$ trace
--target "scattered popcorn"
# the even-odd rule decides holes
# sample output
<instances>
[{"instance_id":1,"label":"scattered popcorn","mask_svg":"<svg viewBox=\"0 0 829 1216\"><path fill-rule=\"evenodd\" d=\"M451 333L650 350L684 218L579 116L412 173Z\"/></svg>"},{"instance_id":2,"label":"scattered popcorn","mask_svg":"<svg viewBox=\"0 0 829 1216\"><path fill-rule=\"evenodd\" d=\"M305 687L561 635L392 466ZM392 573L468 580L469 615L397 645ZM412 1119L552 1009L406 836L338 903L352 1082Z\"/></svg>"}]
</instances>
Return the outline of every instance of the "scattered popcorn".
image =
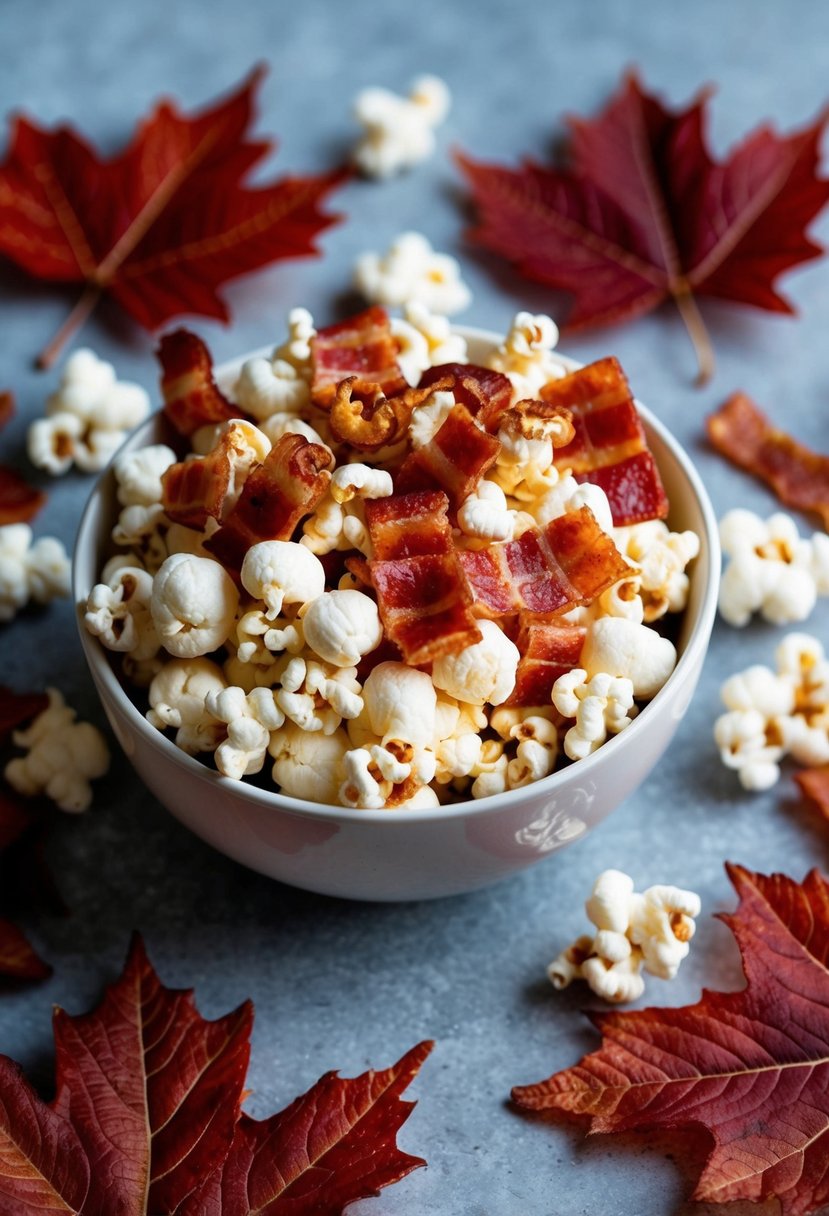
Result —
<instances>
[{"instance_id":1,"label":"scattered popcorn","mask_svg":"<svg viewBox=\"0 0 829 1216\"><path fill-rule=\"evenodd\" d=\"M520 653L515 645L493 621L481 620L477 623L483 636L481 641L454 654L439 657L433 664L432 681L435 687L462 701L477 704L489 703L497 706L507 699L514 686Z\"/></svg>"},{"instance_id":2,"label":"scattered popcorn","mask_svg":"<svg viewBox=\"0 0 829 1216\"><path fill-rule=\"evenodd\" d=\"M425 237L415 232L407 232L395 238L385 256L374 252L363 253L356 261L354 271L354 285L369 302L394 307L413 302L421 304L431 312L449 316L463 310L471 302L471 294L460 276L460 268L456 259L436 252Z\"/></svg>"},{"instance_id":3,"label":"scattered popcorn","mask_svg":"<svg viewBox=\"0 0 829 1216\"><path fill-rule=\"evenodd\" d=\"M107 649L127 653L137 662L149 660L155 657L161 645L155 630L150 609L154 578L146 571L135 567L126 566L120 568L109 582L96 585L89 594L83 621L87 631L98 638Z\"/></svg>"},{"instance_id":4,"label":"scattered popcorn","mask_svg":"<svg viewBox=\"0 0 829 1216\"><path fill-rule=\"evenodd\" d=\"M26 750L27 755L10 760L4 770L4 777L16 791L25 796L46 795L64 811L81 812L89 808L92 798L91 781L104 775L109 768L110 758L108 747L101 732L89 722L77 722L77 712L67 706L61 693L53 688L48 688L49 705L31 723L25 730L13 732L12 739L15 745Z\"/></svg>"},{"instance_id":5,"label":"scattered popcorn","mask_svg":"<svg viewBox=\"0 0 829 1216\"><path fill-rule=\"evenodd\" d=\"M434 76L421 76L414 81L410 94L405 98L383 88L367 88L358 93L353 106L354 117L364 129L364 134L354 151L354 160L361 171L370 177L384 178L409 168L430 156L435 146L434 129L444 121L450 106L449 90L442 80Z\"/></svg>"},{"instance_id":6,"label":"scattered popcorn","mask_svg":"<svg viewBox=\"0 0 829 1216\"><path fill-rule=\"evenodd\" d=\"M322 594L309 605L302 618L302 626L306 643L321 659L340 667L354 667L363 656L376 648L382 640L383 632L376 603L364 593L354 590L338 590Z\"/></svg>"},{"instance_id":7,"label":"scattered popcorn","mask_svg":"<svg viewBox=\"0 0 829 1216\"><path fill-rule=\"evenodd\" d=\"M407 301L403 307L404 318L391 318L391 332L398 346L398 363L406 380L413 385L418 383L423 372L431 367L451 363L462 363L467 361L467 345L465 339L452 331L448 318L437 313L433 314L423 304L416 301Z\"/></svg>"},{"instance_id":8,"label":"scattered popcorn","mask_svg":"<svg viewBox=\"0 0 829 1216\"><path fill-rule=\"evenodd\" d=\"M724 571L720 587L719 610L724 619L735 627L744 627L756 611L772 624L787 624L805 620L814 608L818 594L827 594L827 537L818 533L810 540L801 537L794 519L782 512L775 513L765 521L749 510L736 509L727 513L720 522L720 534L723 551L731 559Z\"/></svg>"},{"instance_id":9,"label":"scattered popcorn","mask_svg":"<svg viewBox=\"0 0 829 1216\"><path fill-rule=\"evenodd\" d=\"M51 537L42 537L33 543L33 532L27 524L20 523L0 526L0 622L8 622L31 601L45 605L54 598L68 596L70 587L70 561L61 542Z\"/></svg>"},{"instance_id":10,"label":"scattered popcorn","mask_svg":"<svg viewBox=\"0 0 829 1216\"><path fill-rule=\"evenodd\" d=\"M135 384L117 381L113 365L99 359L91 350L81 348L72 354L64 366L58 390L48 398L45 417L30 424L26 450L33 464L55 475L65 474L73 464L85 472L98 471L106 465L129 431L148 416L150 408L149 396L143 388Z\"/></svg>"},{"instance_id":11,"label":"scattered popcorn","mask_svg":"<svg viewBox=\"0 0 829 1216\"><path fill-rule=\"evenodd\" d=\"M286 342L274 350L270 358L257 357L246 361L243 365L233 390L233 398L245 412L261 422L283 415L295 415L310 404L311 359L310 342L316 333L311 314L302 307L290 311L288 318L289 333ZM273 441L280 436L270 433L269 438Z\"/></svg>"},{"instance_id":12,"label":"scattered popcorn","mask_svg":"<svg viewBox=\"0 0 829 1216\"><path fill-rule=\"evenodd\" d=\"M639 998L644 990L643 971L663 979L674 979L682 961L687 955L701 906L697 894L669 886L653 886L641 894L635 893L632 878L618 871L608 870L598 877L584 909L597 931L593 936L581 936L548 966L548 975L555 988L563 989L576 979L584 979L596 995L609 1002L625 1003Z\"/></svg>"},{"instance_id":13,"label":"scattered popcorn","mask_svg":"<svg viewBox=\"0 0 829 1216\"><path fill-rule=\"evenodd\" d=\"M559 329L550 317L542 314L534 315L527 312L520 312L515 315L504 341L487 360L488 366L507 375L513 386L515 400L536 398L545 384L566 374L566 369L559 358L551 354L558 343Z\"/></svg>"},{"instance_id":14,"label":"scattered popcorn","mask_svg":"<svg viewBox=\"0 0 829 1216\"><path fill-rule=\"evenodd\" d=\"M225 690L226 681L222 671L215 663L201 657L169 660L151 682L149 689L149 709L145 715L149 723L161 732L170 727L176 730L175 743L181 749L191 755L215 750L226 734L225 724L217 720L205 706L208 695Z\"/></svg>"},{"instance_id":15,"label":"scattered popcorn","mask_svg":"<svg viewBox=\"0 0 829 1216\"><path fill-rule=\"evenodd\" d=\"M272 689L258 687L247 693L238 686L208 692L204 702L206 710L215 718L227 726L227 738L220 743L215 752L215 762L220 772L233 779L240 780L243 776L258 773L262 769L272 733L284 723L286 717L276 703Z\"/></svg>"},{"instance_id":16,"label":"scattered popcorn","mask_svg":"<svg viewBox=\"0 0 829 1216\"><path fill-rule=\"evenodd\" d=\"M552 689L553 706L566 718L575 718L575 723L564 736L563 747L566 755L573 760L582 759L596 751L606 740L608 736L617 734L630 724L637 711L634 702L633 685L629 679L612 676L604 672L598 672L589 678L586 669L574 669L558 677Z\"/></svg>"},{"instance_id":17,"label":"scattered popcorn","mask_svg":"<svg viewBox=\"0 0 829 1216\"><path fill-rule=\"evenodd\" d=\"M645 625L620 617L604 617L592 622L588 627L580 661L589 679L600 673L626 678L631 682L633 694L637 699L649 700L661 689L675 667L677 656L674 644Z\"/></svg>"},{"instance_id":18,"label":"scattered popcorn","mask_svg":"<svg viewBox=\"0 0 829 1216\"><path fill-rule=\"evenodd\" d=\"M154 579L150 608L156 631L161 643L170 654L180 658L190 658L207 654L215 650L227 640L233 626L238 600L238 593L230 577L218 562L188 554L173 554L165 560Z\"/></svg>"},{"instance_id":19,"label":"scattered popcorn","mask_svg":"<svg viewBox=\"0 0 829 1216\"><path fill-rule=\"evenodd\" d=\"M284 727L272 734L268 751L274 761L272 769L273 780L285 795L329 805L337 805L339 788L342 782L344 757L349 749L348 737L341 728L330 735L310 734L292 723L286 723Z\"/></svg>"},{"instance_id":20,"label":"scattered popcorn","mask_svg":"<svg viewBox=\"0 0 829 1216\"><path fill-rule=\"evenodd\" d=\"M242 564L241 577L242 585L252 597L265 601L268 619L275 619L280 613L284 604L306 604L320 596L325 589L325 571L320 561L307 548L290 542L274 540L258 543L249 549Z\"/></svg>"}]
</instances>

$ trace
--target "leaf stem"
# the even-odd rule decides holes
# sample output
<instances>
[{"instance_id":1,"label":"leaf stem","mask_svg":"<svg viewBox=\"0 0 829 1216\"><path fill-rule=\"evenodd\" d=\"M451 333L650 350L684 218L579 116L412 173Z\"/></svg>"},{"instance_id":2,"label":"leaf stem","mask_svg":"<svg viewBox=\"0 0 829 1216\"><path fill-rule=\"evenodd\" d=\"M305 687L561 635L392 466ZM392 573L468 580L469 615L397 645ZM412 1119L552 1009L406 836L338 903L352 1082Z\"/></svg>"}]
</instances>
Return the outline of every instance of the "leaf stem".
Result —
<instances>
[{"instance_id":1,"label":"leaf stem","mask_svg":"<svg viewBox=\"0 0 829 1216\"><path fill-rule=\"evenodd\" d=\"M35 366L42 370L49 369L59 356L67 340L82 327L96 306L101 296L101 289L98 285L88 284L72 310L57 332L48 344L35 359Z\"/></svg>"},{"instance_id":2,"label":"leaf stem","mask_svg":"<svg viewBox=\"0 0 829 1216\"><path fill-rule=\"evenodd\" d=\"M688 285L683 282L673 290L673 297L695 350L698 362L698 371L694 383L696 387L702 387L710 380L715 368L715 358L710 336L697 304L694 294Z\"/></svg>"}]
</instances>

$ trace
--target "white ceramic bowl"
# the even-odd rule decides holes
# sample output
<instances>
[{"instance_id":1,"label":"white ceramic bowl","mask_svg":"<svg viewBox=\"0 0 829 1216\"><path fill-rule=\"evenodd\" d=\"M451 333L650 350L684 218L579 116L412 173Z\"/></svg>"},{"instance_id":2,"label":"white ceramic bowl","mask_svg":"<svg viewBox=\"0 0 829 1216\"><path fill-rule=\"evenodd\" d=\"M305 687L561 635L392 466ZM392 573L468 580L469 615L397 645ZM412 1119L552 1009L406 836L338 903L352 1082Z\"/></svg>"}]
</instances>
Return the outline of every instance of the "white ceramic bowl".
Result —
<instances>
[{"instance_id":1,"label":"white ceramic bowl","mask_svg":"<svg viewBox=\"0 0 829 1216\"><path fill-rule=\"evenodd\" d=\"M691 571L691 591L679 639L679 662L665 686L625 731L613 738L591 756L529 786L497 796L428 809L360 810L325 806L273 793L224 777L178 749L171 740L149 725L121 686L106 651L82 626L82 609L109 550L109 533L117 510L114 476L110 466L93 491L80 525L74 557L73 588L84 652L112 729L134 768L154 795L188 828L220 851L256 871L301 888L353 899L389 901L438 897L473 890L525 869L585 835L640 785L666 749L695 691L715 616L720 563L716 521L706 491L689 458L661 423L640 405L647 434L671 502L670 523L674 529L692 529L700 535L702 549ZM121 452L168 439L165 419L157 414L134 433ZM483 330L459 329L468 340L470 362L480 361L500 338ZM219 383L232 383L242 359L218 371ZM580 365L561 358L568 371Z\"/></svg>"}]
</instances>

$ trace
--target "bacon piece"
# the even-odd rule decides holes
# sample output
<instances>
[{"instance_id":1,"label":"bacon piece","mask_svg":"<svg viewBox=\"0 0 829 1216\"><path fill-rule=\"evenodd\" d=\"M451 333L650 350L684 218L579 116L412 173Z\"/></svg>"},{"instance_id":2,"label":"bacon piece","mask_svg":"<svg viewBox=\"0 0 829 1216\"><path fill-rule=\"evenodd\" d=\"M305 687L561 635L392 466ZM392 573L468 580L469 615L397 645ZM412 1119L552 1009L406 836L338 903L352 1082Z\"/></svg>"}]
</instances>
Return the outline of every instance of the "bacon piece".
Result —
<instances>
[{"instance_id":1,"label":"bacon piece","mask_svg":"<svg viewBox=\"0 0 829 1216\"><path fill-rule=\"evenodd\" d=\"M358 389L366 391L372 388L379 389L387 397L406 389L407 383L401 372L397 361L398 347L392 335L388 315L383 308L375 306L345 320L320 330L310 342L313 372L311 393L314 403L327 408L334 398L337 384L349 377L355 377Z\"/></svg>"},{"instance_id":2,"label":"bacon piece","mask_svg":"<svg viewBox=\"0 0 829 1216\"><path fill-rule=\"evenodd\" d=\"M795 780L800 788L802 794L813 802L824 819L829 823L829 765L816 768L804 769L794 774Z\"/></svg>"},{"instance_id":3,"label":"bacon piece","mask_svg":"<svg viewBox=\"0 0 829 1216\"><path fill-rule=\"evenodd\" d=\"M0 464L0 527L8 524L28 522L39 511L46 501L45 492L28 484L13 468Z\"/></svg>"},{"instance_id":4,"label":"bacon piece","mask_svg":"<svg viewBox=\"0 0 829 1216\"><path fill-rule=\"evenodd\" d=\"M176 523L202 530L210 517L222 521L237 498L252 467L260 461L263 449L252 446L249 435L253 427L243 420L236 420L224 428L213 448L204 457L192 458L169 467L162 476L162 504L168 517Z\"/></svg>"},{"instance_id":5,"label":"bacon piece","mask_svg":"<svg viewBox=\"0 0 829 1216\"><path fill-rule=\"evenodd\" d=\"M766 482L784 504L798 510L813 512L819 516L825 529L829 530L829 457L814 452L774 426L745 393L737 391L706 422L708 436L715 449L733 463Z\"/></svg>"},{"instance_id":6,"label":"bacon piece","mask_svg":"<svg viewBox=\"0 0 829 1216\"><path fill-rule=\"evenodd\" d=\"M180 329L162 337L157 353L162 369L161 387L164 400L164 413L178 432L188 437L202 426L219 423L241 415L240 410L229 402L218 388L213 377L212 359L205 343L190 331Z\"/></svg>"},{"instance_id":7,"label":"bacon piece","mask_svg":"<svg viewBox=\"0 0 829 1216\"><path fill-rule=\"evenodd\" d=\"M568 409L572 415L575 431L574 440L554 453L557 467L571 469L576 480L599 485L608 496L614 524L618 526L667 516L668 502L654 459L648 448L645 433L622 368L615 358L605 358L545 385L540 394L543 401Z\"/></svg>"},{"instance_id":8,"label":"bacon piece","mask_svg":"<svg viewBox=\"0 0 829 1216\"><path fill-rule=\"evenodd\" d=\"M586 628L563 621L541 622L522 616L517 642L521 656L517 669L515 686L505 704L509 706L538 706L549 705L553 686L558 677L578 666L586 632Z\"/></svg>"},{"instance_id":9,"label":"bacon piece","mask_svg":"<svg viewBox=\"0 0 829 1216\"><path fill-rule=\"evenodd\" d=\"M15 413L15 402L14 395L9 391L0 391L0 429L4 426L11 420Z\"/></svg>"},{"instance_id":10,"label":"bacon piece","mask_svg":"<svg viewBox=\"0 0 829 1216\"><path fill-rule=\"evenodd\" d=\"M387 639L400 648L406 662L416 666L427 663L444 654L454 653L481 640L481 633L471 612L471 593L453 547L451 530L447 516L449 501L441 491L424 491L366 502L366 518L375 557L368 564L368 573L378 599L378 606Z\"/></svg>"},{"instance_id":11,"label":"bacon piece","mask_svg":"<svg viewBox=\"0 0 829 1216\"><path fill-rule=\"evenodd\" d=\"M356 377L348 377L337 385L330 409L329 422L333 436L337 441L363 451L373 451L396 442L405 437L414 409L428 398L433 390L426 388L409 388L395 396L387 398L375 386L361 387ZM446 379L445 386L451 385L451 380Z\"/></svg>"},{"instance_id":12,"label":"bacon piece","mask_svg":"<svg viewBox=\"0 0 829 1216\"><path fill-rule=\"evenodd\" d=\"M600 529L589 508L583 507L551 521L545 526L525 531L516 540L489 545L481 550L460 552L459 558L472 590L475 615L495 619L521 611L537 615L560 614L578 605L589 603L630 569L609 536Z\"/></svg>"},{"instance_id":13,"label":"bacon piece","mask_svg":"<svg viewBox=\"0 0 829 1216\"><path fill-rule=\"evenodd\" d=\"M233 576L238 576L246 553L251 546L265 540L288 540L302 517L312 511L324 494L330 481L331 452L327 447L309 442L303 436L287 433L279 439L262 463L249 474L238 499L227 515L221 527L205 542L205 546Z\"/></svg>"},{"instance_id":14,"label":"bacon piece","mask_svg":"<svg viewBox=\"0 0 829 1216\"><path fill-rule=\"evenodd\" d=\"M513 392L512 385L507 376L499 372L473 364L449 363L436 366L426 370L419 381L419 387L430 387L435 391L438 380L450 376L454 378L453 389L456 401L465 405L473 417L478 418L488 432L493 433L499 429L500 416L511 404Z\"/></svg>"},{"instance_id":15,"label":"bacon piece","mask_svg":"<svg viewBox=\"0 0 829 1216\"><path fill-rule=\"evenodd\" d=\"M488 469L494 464L500 450L500 442L478 426L465 405L455 404L438 430L429 442L406 458L395 478L395 492L403 494L437 486L447 494L453 510L457 511L466 497L472 493Z\"/></svg>"}]
</instances>

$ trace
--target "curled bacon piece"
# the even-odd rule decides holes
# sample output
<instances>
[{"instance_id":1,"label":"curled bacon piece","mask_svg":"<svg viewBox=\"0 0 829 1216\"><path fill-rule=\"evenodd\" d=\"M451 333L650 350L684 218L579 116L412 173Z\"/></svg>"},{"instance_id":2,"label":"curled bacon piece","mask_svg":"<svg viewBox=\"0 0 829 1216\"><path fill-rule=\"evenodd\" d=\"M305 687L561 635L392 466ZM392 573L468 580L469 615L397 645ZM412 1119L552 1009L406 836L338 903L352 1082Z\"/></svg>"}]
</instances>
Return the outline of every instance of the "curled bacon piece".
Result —
<instances>
[{"instance_id":1,"label":"curled bacon piece","mask_svg":"<svg viewBox=\"0 0 829 1216\"><path fill-rule=\"evenodd\" d=\"M573 440L554 454L557 467L571 469L578 482L588 481L601 487L608 496L614 524L618 526L667 516L668 502L654 459L648 447L643 427L622 368L615 358L605 358L547 384L541 391L542 401L568 409L572 415L575 432Z\"/></svg>"},{"instance_id":2,"label":"curled bacon piece","mask_svg":"<svg viewBox=\"0 0 829 1216\"><path fill-rule=\"evenodd\" d=\"M481 550L460 552L459 558L472 590L475 615L495 619L521 611L538 615L563 613L578 605L588 603L627 572L629 567L609 536L600 529L589 508L583 507L551 521L545 526L525 531L516 540L489 545Z\"/></svg>"},{"instance_id":3,"label":"curled bacon piece","mask_svg":"<svg viewBox=\"0 0 829 1216\"><path fill-rule=\"evenodd\" d=\"M309 442L302 436L290 433L282 436L268 454L264 461L249 474L238 499L227 515L221 527L205 542L205 546L233 576L238 576L246 553L251 546L265 540L288 540L302 517L313 510L327 489L330 479L331 452L327 447Z\"/></svg>"},{"instance_id":4,"label":"curled bacon piece","mask_svg":"<svg viewBox=\"0 0 829 1216\"><path fill-rule=\"evenodd\" d=\"M237 497L251 468L261 458L262 452L254 452L246 433L251 430L250 424L239 421L226 428L211 451L205 457L191 458L171 466L162 476L162 503L166 514L173 522L202 530L210 517L221 521Z\"/></svg>"},{"instance_id":5,"label":"curled bacon piece","mask_svg":"<svg viewBox=\"0 0 829 1216\"><path fill-rule=\"evenodd\" d=\"M472 595L452 545L447 496L439 491L392 496L366 503L366 518L376 557L368 563L370 579L376 593L386 638L397 646L408 663L419 666L478 642L482 636L471 612Z\"/></svg>"},{"instance_id":6,"label":"curled bacon piece","mask_svg":"<svg viewBox=\"0 0 829 1216\"><path fill-rule=\"evenodd\" d=\"M517 669L515 686L505 704L509 706L538 706L549 705L553 686L558 677L578 666L587 629L564 621L540 622L522 615L517 643L521 656Z\"/></svg>"},{"instance_id":7,"label":"curled bacon piece","mask_svg":"<svg viewBox=\"0 0 829 1216\"><path fill-rule=\"evenodd\" d=\"M392 335L388 315L383 308L375 306L345 320L320 330L311 340L312 376L311 395L315 404L327 408L334 398L337 386L344 379L354 377L359 391L379 390L388 397L404 390L408 386L397 363L398 347Z\"/></svg>"},{"instance_id":8,"label":"curled bacon piece","mask_svg":"<svg viewBox=\"0 0 829 1216\"><path fill-rule=\"evenodd\" d=\"M436 382L447 377L453 377L453 389L456 401L466 406L473 417L477 418L488 432L495 433L499 428L501 415L510 406L512 399L512 385L507 376L499 372L472 364L448 363L427 369L420 378L419 387L430 387L434 390L437 386Z\"/></svg>"},{"instance_id":9,"label":"curled bacon piece","mask_svg":"<svg viewBox=\"0 0 829 1216\"><path fill-rule=\"evenodd\" d=\"M332 434L337 441L362 451L375 451L384 446L393 444L404 438L414 409L426 400L434 389L409 388L395 396L387 398L377 386L362 386L357 377L348 377L337 385L330 409L329 421ZM448 379L446 385L452 384Z\"/></svg>"},{"instance_id":10,"label":"curled bacon piece","mask_svg":"<svg viewBox=\"0 0 829 1216\"><path fill-rule=\"evenodd\" d=\"M736 392L706 422L707 433L714 447L730 461L766 482L784 504L795 509L814 512L819 516L825 529L829 529L829 457L814 452L774 426L745 393Z\"/></svg>"},{"instance_id":11,"label":"curled bacon piece","mask_svg":"<svg viewBox=\"0 0 829 1216\"><path fill-rule=\"evenodd\" d=\"M500 450L499 441L477 425L466 406L456 403L441 426L429 442L406 458L395 478L395 492L403 494L437 486L447 494L453 510L457 511L466 497L472 493L488 469L494 464Z\"/></svg>"},{"instance_id":12,"label":"curled bacon piece","mask_svg":"<svg viewBox=\"0 0 829 1216\"><path fill-rule=\"evenodd\" d=\"M225 398L214 381L212 359L206 344L193 333L184 329L179 329L162 337L157 353L162 369L161 387L164 400L164 412L178 432L188 437L202 426L221 422L240 416L240 411Z\"/></svg>"}]
</instances>

